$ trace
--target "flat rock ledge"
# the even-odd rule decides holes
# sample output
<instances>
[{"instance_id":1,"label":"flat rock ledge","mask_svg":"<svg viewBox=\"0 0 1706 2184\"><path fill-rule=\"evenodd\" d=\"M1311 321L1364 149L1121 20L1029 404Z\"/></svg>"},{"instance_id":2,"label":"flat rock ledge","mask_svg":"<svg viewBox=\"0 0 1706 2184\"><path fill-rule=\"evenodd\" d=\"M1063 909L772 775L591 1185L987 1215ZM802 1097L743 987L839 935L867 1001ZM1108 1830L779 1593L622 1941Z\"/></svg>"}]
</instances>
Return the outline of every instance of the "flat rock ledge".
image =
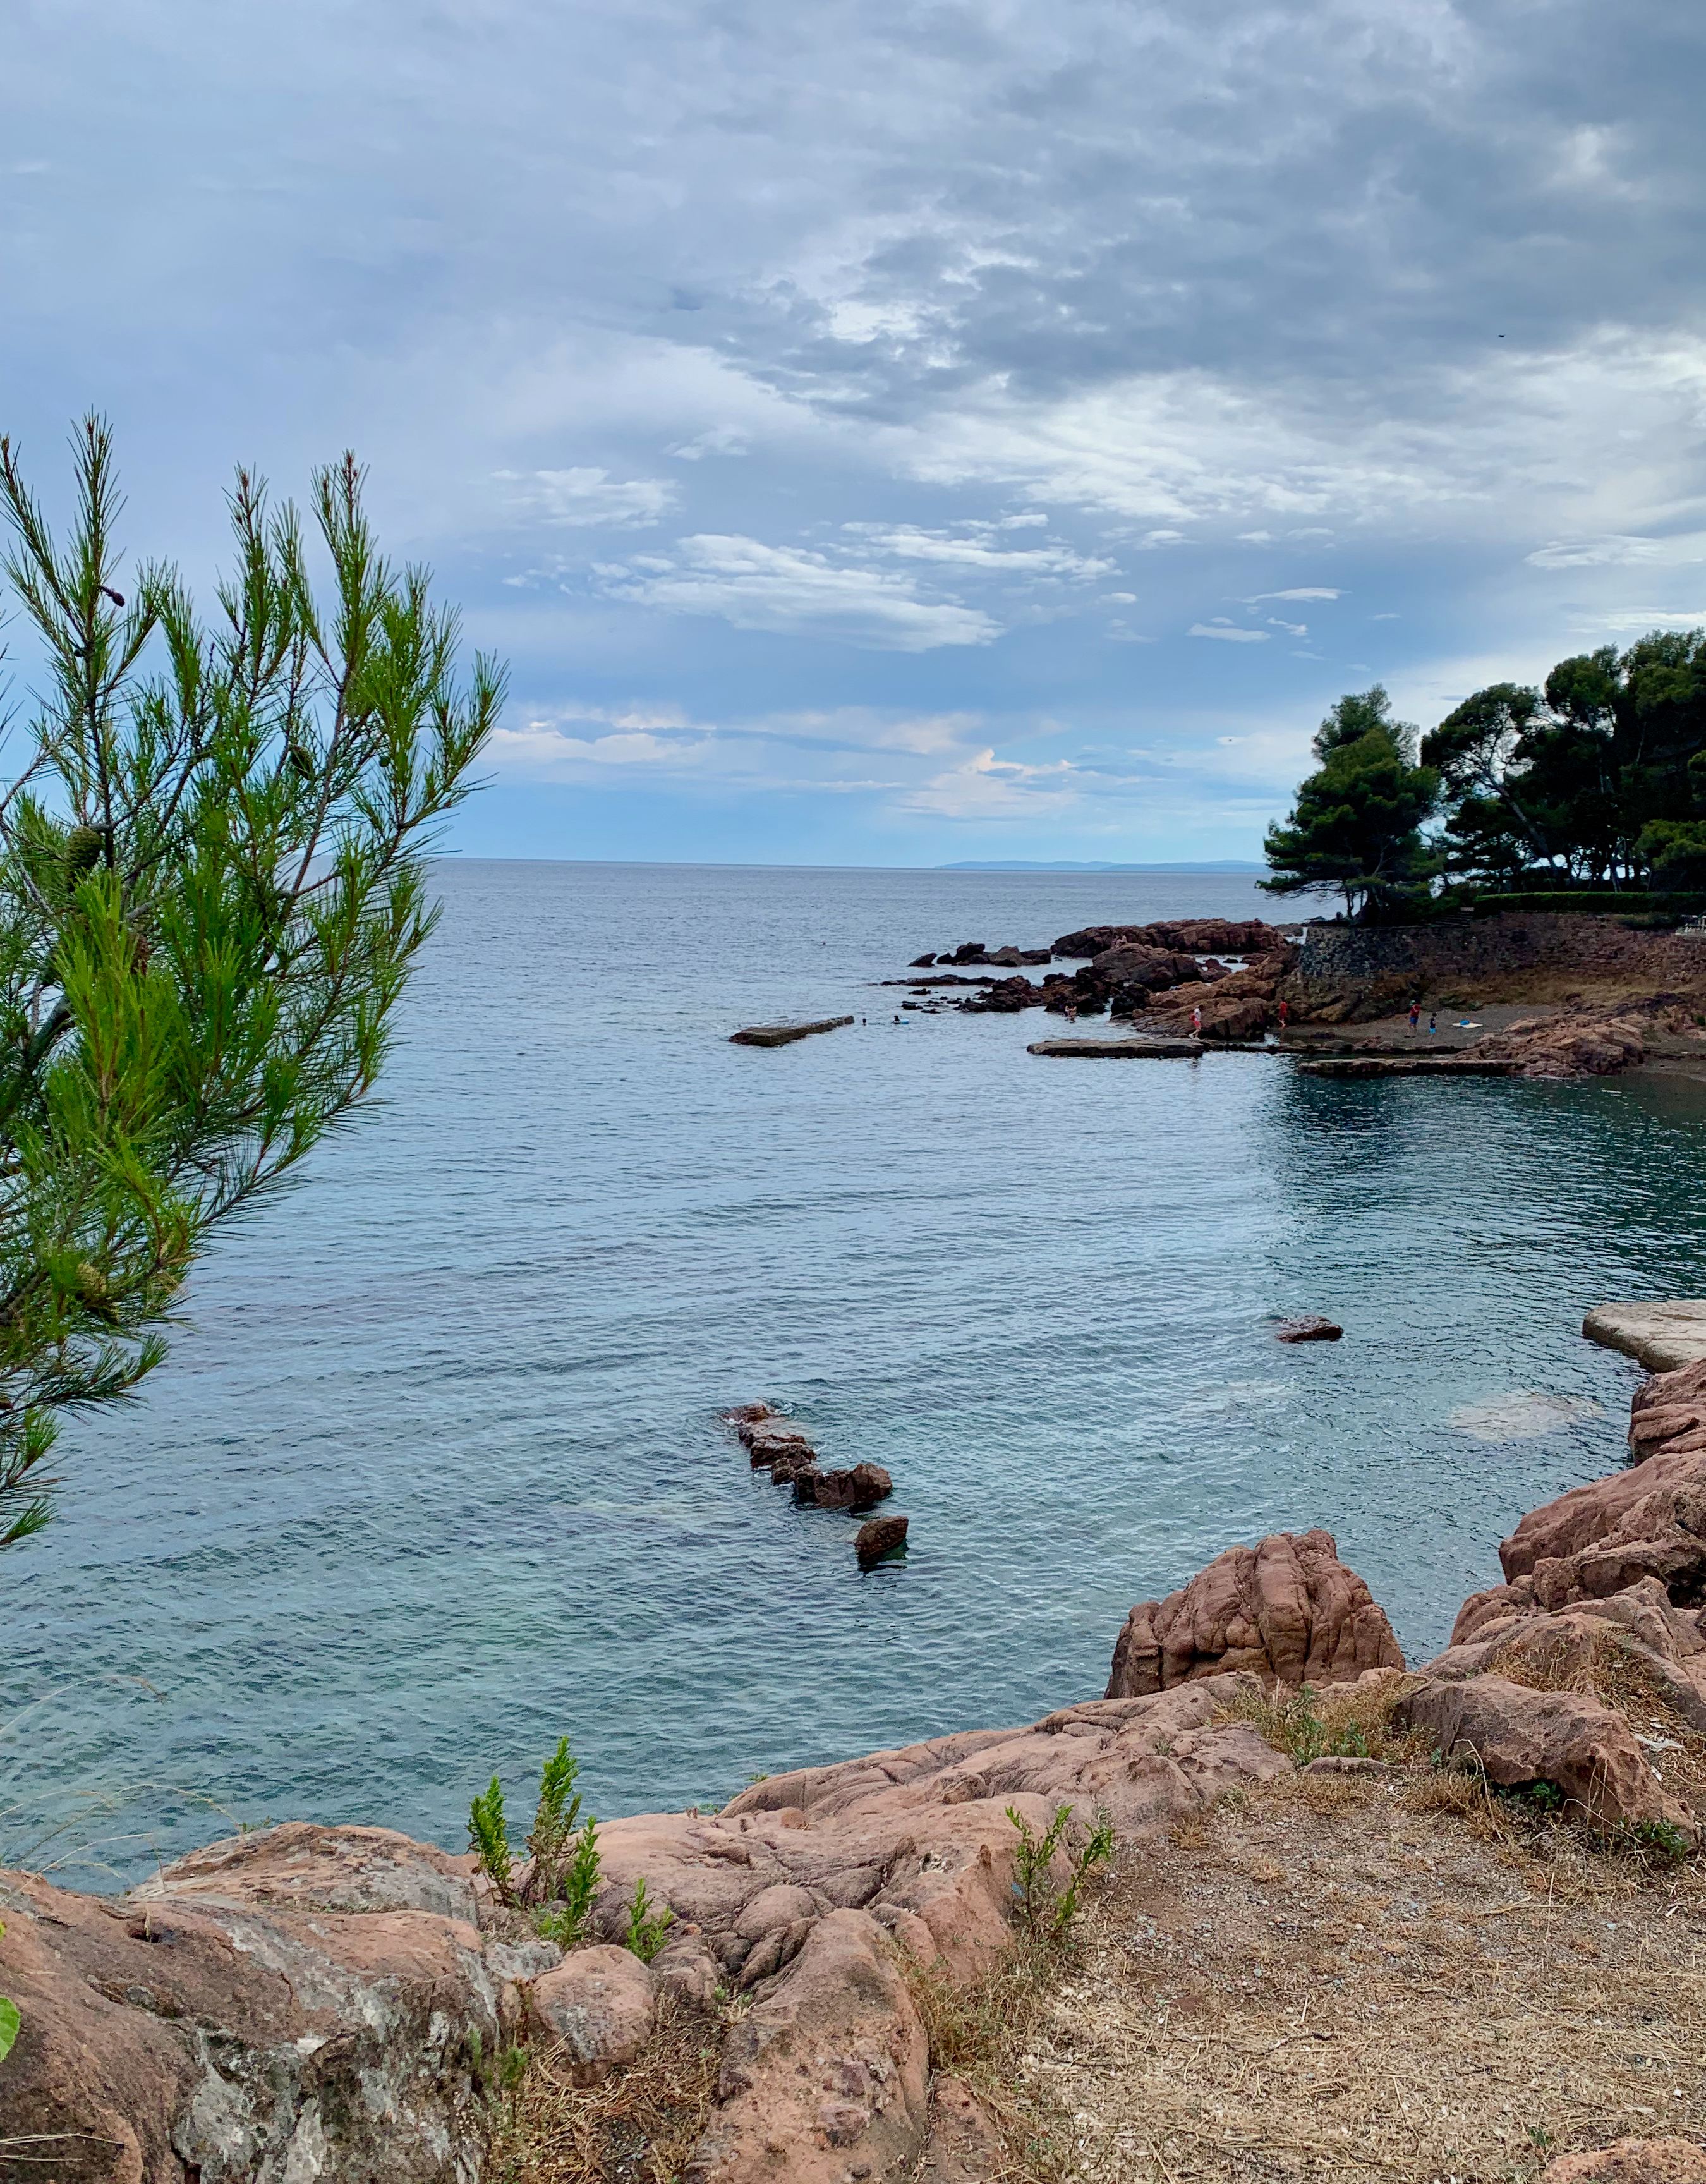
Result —
<instances>
[{"instance_id":1,"label":"flat rock ledge","mask_svg":"<svg viewBox=\"0 0 1706 2184\"><path fill-rule=\"evenodd\" d=\"M850 1014L805 1023L741 1028L729 1036L729 1043L763 1048L779 1047L815 1034L823 1034L854 1022Z\"/></svg>"},{"instance_id":2,"label":"flat rock ledge","mask_svg":"<svg viewBox=\"0 0 1706 2184\"><path fill-rule=\"evenodd\" d=\"M1227 1051L1259 1052L1268 1050L1263 1043L1156 1037L1122 1039L1062 1038L1045 1039L1029 1044L1027 1050L1033 1055L1060 1058L1163 1059L1199 1059L1207 1053Z\"/></svg>"},{"instance_id":3,"label":"flat rock ledge","mask_svg":"<svg viewBox=\"0 0 1706 2184\"><path fill-rule=\"evenodd\" d=\"M1706 1357L1706 1299L1603 1304L1587 1313L1581 1330L1586 1339L1630 1355L1653 1373L1666 1373Z\"/></svg>"}]
</instances>

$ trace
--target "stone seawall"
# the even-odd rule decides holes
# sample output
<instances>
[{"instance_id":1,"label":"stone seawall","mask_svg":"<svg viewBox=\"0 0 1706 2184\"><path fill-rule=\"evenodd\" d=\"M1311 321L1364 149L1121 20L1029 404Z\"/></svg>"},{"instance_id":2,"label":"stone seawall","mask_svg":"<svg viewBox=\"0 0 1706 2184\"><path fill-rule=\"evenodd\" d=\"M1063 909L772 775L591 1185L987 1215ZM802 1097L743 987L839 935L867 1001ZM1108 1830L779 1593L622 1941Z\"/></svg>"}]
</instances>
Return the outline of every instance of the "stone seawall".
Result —
<instances>
[{"instance_id":1,"label":"stone seawall","mask_svg":"<svg viewBox=\"0 0 1706 2184\"><path fill-rule=\"evenodd\" d=\"M1547 1001L1576 998L1595 1001L1660 993L1706 995L1706 936L1632 928L1617 919L1549 914L1505 915L1423 926L1390 928L1309 926L1291 976L1291 997L1299 1014L1320 1021L1366 1019L1389 1013L1417 994L1424 1004Z\"/></svg>"}]
</instances>

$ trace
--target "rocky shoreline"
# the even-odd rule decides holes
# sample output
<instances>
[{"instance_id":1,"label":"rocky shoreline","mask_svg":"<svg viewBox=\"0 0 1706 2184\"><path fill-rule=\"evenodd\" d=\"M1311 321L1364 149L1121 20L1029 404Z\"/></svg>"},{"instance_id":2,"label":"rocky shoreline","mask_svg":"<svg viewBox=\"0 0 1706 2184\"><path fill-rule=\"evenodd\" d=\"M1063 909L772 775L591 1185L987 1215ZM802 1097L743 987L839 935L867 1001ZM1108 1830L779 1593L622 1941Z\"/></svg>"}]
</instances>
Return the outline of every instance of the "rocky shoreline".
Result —
<instances>
[{"instance_id":1,"label":"rocky shoreline","mask_svg":"<svg viewBox=\"0 0 1706 2184\"><path fill-rule=\"evenodd\" d=\"M1174 1058L1207 1049L1272 1045L1302 1055L1315 1073L1352 1078L1408 1074L1552 1078L1603 1075L1646 1065L1706 1076L1706 941L1603 919L1495 915L1463 928L1280 928L1258 920L1202 919L1082 928L1036 950L971 942L914 959L912 978L884 982L908 987L912 1010L1013 1014L1035 1008L1073 1020L1101 1017L1131 1024L1131 1038L1117 1044L1052 1039L1033 1044L1031 1052L1050 1056ZM1461 1011L1493 1010L1504 1020L1491 1027L1463 1020ZM1044 970L1040 980L1022 968L1077 959L1073 972ZM1419 1022L1444 1011L1449 1021L1424 1034Z\"/></svg>"},{"instance_id":2,"label":"rocky shoreline","mask_svg":"<svg viewBox=\"0 0 1706 2184\"><path fill-rule=\"evenodd\" d=\"M1671 1763L1706 1728L1706 1357L1647 1379L1632 1401L1628 1466L1529 1513L1500 1548L1503 1582L1465 1601L1444 1654L1407 1670L1385 1615L1323 1530L1233 1546L1166 1599L1138 1603L1116 1640L1107 1691L1021 1728L977 1730L757 1782L718 1811L641 1814L606 1825L593 1942L565 1953L497 1903L474 1862L381 1829L289 1824L208 1847L117 1899L75 1894L25 1873L0 1875L0 1987L19 2002L23 2029L0 2077L0 2150L38 2148L57 2178L129 2183L474 2184L499 2120L493 2059L521 2040L581 2085L634 2068L685 2013L716 2053L685 2176L695 2184L896 2184L925 2170L942 2184L990 2176L988 2131L934 2059L923 1992L975 1990L1010 1952L1021 1825L1038 1835L1066 1805L1076 1832L1105 1819L1124 1850L1294 1779L1377 1776L1394 1763L1335 1751L1302 1756L1262 1726L1276 1692L1352 1691L1385 1736L1501 1795L1542 1802L1590 1842L1664 1861L1692 1858L1706 1819L1706 1771ZM654 1963L623 1949L623 1909L638 1879L677 1922ZM1054 1858L1063 1882L1073 1830Z\"/></svg>"}]
</instances>

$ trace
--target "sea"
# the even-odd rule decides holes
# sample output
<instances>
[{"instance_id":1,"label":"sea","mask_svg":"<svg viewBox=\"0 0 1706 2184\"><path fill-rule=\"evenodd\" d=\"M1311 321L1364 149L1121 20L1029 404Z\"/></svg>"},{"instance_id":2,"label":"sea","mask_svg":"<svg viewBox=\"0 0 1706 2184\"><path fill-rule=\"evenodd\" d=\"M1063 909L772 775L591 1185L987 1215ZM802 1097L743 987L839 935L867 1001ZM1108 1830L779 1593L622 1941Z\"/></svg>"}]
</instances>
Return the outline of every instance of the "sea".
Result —
<instances>
[{"instance_id":1,"label":"sea","mask_svg":"<svg viewBox=\"0 0 1706 2184\"><path fill-rule=\"evenodd\" d=\"M722 1802L755 1777L972 1726L1017 1724L1101 1691L1123 1618L1231 1545L1278 1529L1328 1528L1419 1659L1441 1646L1464 1594L1498 1580L1497 1542L1525 1510L1620 1462L1635 1368L1581 1339L1582 1312L1605 1299L1706 1294L1705 1090L1664 1078L1573 1084L1310 1080L1274 1054L1107 1065L1029 1055L1056 1019L903 1011L908 961L967 940L1035 946L1085 922L1272 911L1245 874L742 868L442 860L433 872L444 912L409 994L382 1101L314 1156L298 1187L220 1236L195 1273L170 1357L132 1404L65 1427L56 1523L3 1557L7 1699L0 1716L0 1859L114 1888L211 1837L287 1818L381 1824L461 1848L470 1796L498 1774L518 1808L542 1758L566 1734L598 1815ZM718 1412L761 1398L802 1419L828 1465L883 1464L912 1529L905 1557L860 1574L850 1516L799 1509L751 1468ZM730 1045L742 1024L850 1014L850 1026L775 1050ZM1338 1344L1280 1346L1276 1316L1307 1312L1343 1323Z\"/></svg>"}]
</instances>

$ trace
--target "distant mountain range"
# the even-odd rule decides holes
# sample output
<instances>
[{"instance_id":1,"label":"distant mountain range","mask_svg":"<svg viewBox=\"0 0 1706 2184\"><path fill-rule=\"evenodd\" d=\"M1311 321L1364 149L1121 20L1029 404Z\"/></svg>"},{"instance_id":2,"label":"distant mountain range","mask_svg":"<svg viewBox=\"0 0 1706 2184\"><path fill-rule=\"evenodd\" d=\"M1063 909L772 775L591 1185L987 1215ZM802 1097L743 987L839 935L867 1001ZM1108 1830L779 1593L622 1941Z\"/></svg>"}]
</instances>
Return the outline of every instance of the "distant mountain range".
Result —
<instances>
[{"instance_id":1,"label":"distant mountain range","mask_svg":"<svg viewBox=\"0 0 1706 2184\"><path fill-rule=\"evenodd\" d=\"M952 872L1028 872L1113 873L1129 872L1198 874L1202 873L1256 873L1267 870L1262 863L1232 860L1141 864L1101 861L967 861L941 866L934 869Z\"/></svg>"}]
</instances>

